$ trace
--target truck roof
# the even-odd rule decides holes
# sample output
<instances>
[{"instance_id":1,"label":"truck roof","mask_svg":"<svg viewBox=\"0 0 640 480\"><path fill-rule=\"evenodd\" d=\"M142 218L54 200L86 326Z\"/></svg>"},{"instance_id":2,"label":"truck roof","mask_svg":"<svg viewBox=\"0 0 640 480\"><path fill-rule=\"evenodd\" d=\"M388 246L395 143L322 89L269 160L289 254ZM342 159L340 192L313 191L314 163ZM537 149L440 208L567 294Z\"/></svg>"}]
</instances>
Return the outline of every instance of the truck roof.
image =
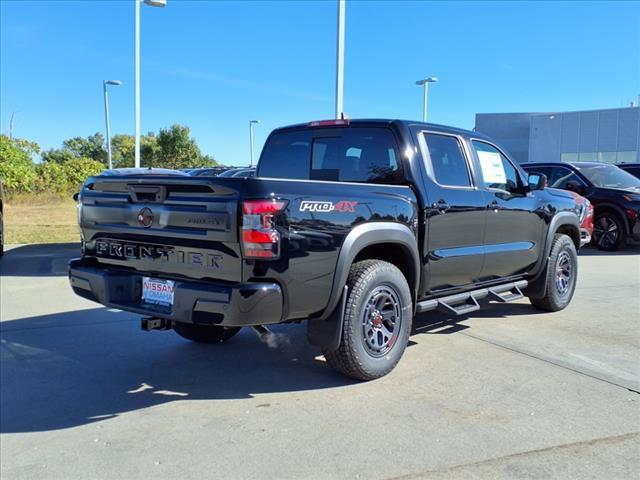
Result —
<instances>
[{"instance_id":1,"label":"truck roof","mask_svg":"<svg viewBox=\"0 0 640 480\"><path fill-rule=\"evenodd\" d=\"M348 125L353 126L389 126L392 124L401 124L407 127L413 127L415 126L427 129L431 131L468 136L490 140L490 138L479 132L472 131L454 127L431 123L426 123L413 120L391 119L348 119ZM274 133L287 130L291 130L307 128L324 128L331 127L331 125L325 125L315 126L310 124L316 122L308 122L306 123L299 123L281 127L274 130ZM345 125L338 124L334 127L345 127ZM331 120L324 120L321 122L330 122Z\"/></svg>"}]
</instances>

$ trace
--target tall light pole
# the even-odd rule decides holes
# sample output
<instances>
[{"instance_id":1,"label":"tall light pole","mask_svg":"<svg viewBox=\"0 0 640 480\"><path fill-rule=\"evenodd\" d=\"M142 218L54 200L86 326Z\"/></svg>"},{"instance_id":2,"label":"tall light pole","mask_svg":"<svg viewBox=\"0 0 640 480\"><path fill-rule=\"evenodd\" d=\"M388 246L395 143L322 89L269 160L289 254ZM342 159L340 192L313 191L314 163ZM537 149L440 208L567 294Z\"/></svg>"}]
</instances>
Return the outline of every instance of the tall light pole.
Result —
<instances>
[{"instance_id":1,"label":"tall light pole","mask_svg":"<svg viewBox=\"0 0 640 480\"><path fill-rule=\"evenodd\" d=\"M254 150L253 143L253 125L255 124L259 124L261 120L251 120L249 121L250 153L250 167L253 167Z\"/></svg>"},{"instance_id":2,"label":"tall light pole","mask_svg":"<svg viewBox=\"0 0 640 480\"><path fill-rule=\"evenodd\" d=\"M428 97L428 83L434 83L438 81L438 77L429 77L421 80L416 81L416 85L424 85L424 92L423 115L423 122L427 122Z\"/></svg>"},{"instance_id":3,"label":"tall light pole","mask_svg":"<svg viewBox=\"0 0 640 480\"><path fill-rule=\"evenodd\" d=\"M140 169L140 6L143 2L147 5L155 7L162 7L166 6L167 0L134 0L135 6L135 167Z\"/></svg>"},{"instance_id":4,"label":"tall light pole","mask_svg":"<svg viewBox=\"0 0 640 480\"><path fill-rule=\"evenodd\" d=\"M345 21L345 0L338 0L337 25L337 40L336 63L336 111L335 113L336 119L342 119L343 110L343 94L344 72L344 43Z\"/></svg>"},{"instance_id":5,"label":"tall light pole","mask_svg":"<svg viewBox=\"0 0 640 480\"><path fill-rule=\"evenodd\" d=\"M119 86L123 83L118 80L103 80L104 103L105 113L106 137L107 146L108 162L108 168L112 170L112 151L111 147L110 126L109 116L108 99L107 85Z\"/></svg>"}]
</instances>

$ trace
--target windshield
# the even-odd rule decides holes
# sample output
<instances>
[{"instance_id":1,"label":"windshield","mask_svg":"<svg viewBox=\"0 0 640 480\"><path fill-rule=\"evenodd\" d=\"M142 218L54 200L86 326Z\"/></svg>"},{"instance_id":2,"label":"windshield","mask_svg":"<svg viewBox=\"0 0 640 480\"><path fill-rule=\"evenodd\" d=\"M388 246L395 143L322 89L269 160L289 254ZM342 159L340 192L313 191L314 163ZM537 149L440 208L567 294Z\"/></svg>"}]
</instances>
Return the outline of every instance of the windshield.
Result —
<instances>
[{"instance_id":1,"label":"windshield","mask_svg":"<svg viewBox=\"0 0 640 480\"><path fill-rule=\"evenodd\" d=\"M613 165L601 164L595 164L592 166L582 166L578 169L594 186L602 188L636 189L640 189L640 180L627 172Z\"/></svg>"}]
</instances>

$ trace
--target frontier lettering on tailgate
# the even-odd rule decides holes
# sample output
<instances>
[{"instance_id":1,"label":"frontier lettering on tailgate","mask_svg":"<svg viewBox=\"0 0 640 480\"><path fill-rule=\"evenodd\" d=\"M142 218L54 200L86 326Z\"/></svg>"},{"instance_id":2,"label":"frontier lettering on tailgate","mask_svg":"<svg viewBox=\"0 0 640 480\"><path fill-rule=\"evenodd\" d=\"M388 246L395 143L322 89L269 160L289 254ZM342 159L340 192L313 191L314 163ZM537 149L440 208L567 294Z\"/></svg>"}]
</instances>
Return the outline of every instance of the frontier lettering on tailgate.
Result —
<instances>
[{"instance_id":1,"label":"frontier lettering on tailgate","mask_svg":"<svg viewBox=\"0 0 640 480\"><path fill-rule=\"evenodd\" d=\"M95 252L96 256L107 258L112 258L124 260L140 260L173 264L184 265L222 270L222 256L220 255L187 250L176 247L172 247L159 245L149 245L121 242L109 240L97 240L95 244Z\"/></svg>"}]
</instances>

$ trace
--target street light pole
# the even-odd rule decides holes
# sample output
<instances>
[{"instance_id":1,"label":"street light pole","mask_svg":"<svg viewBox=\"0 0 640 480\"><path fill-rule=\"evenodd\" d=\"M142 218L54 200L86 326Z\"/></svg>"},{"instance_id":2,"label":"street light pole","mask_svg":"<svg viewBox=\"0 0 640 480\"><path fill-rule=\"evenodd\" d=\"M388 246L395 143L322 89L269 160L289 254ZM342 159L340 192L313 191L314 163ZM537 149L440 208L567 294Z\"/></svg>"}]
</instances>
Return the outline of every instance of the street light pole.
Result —
<instances>
[{"instance_id":1,"label":"street light pole","mask_svg":"<svg viewBox=\"0 0 640 480\"><path fill-rule=\"evenodd\" d=\"M134 0L135 6L135 52L134 56L135 70L135 167L140 169L140 7L142 2L149 6L160 7L166 6L166 0Z\"/></svg>"},{"instance_id":2,"label":"street light pole","mask_svg":"<svg viewBox=\"0 0 640 480\"><path fill-rule=\"evenodd\" d=\"M336 67L336 111L335 113L336 119L341 119L344 110L343 107L343 94L344 72L344 43L345 21L345 0L338 0L337 36Z\"/></svg>"},{"instance_id":3,"label":"street light pole","mask_svg":"<svg viewBox=\"0 0 640 480\"><path fill-rule=\"evenodd\" d=\"M261 120L250 120L249 123L250 145L250 167L253 167L254 152L253 141L253 125L255 124L259 124Z\"/></svg>"},{"instance_id":4,"label":"street light pole","mask_svg":"<svg viewBox=\"0 0 640 480\"><path fill-rule=\"evenodd\" d=\"M434 83L438 81L437 77L428 77L428 78L416 81L416 85L424 85L423 113L423 122L427 123L428 101L428 83Z\"/></svg>"},{"instance_id":5,"label":"street light pole","mask_svg":"<svg viewBox=\"0 0 640 480\"><path fill-rule=\"evenodd\" d=\"M140 168L140 4L141 0L134 0L135 6L135 76L135 148L134 153L135 159L134 164L135 168Z\"/></svg>"},{"instance_id":6,"label":"street light pole","mask_svg":"<svg viewBox=\"0 0 640 480\"><path fill-rule=\"evenodd\" d=\"M108 99L107 85L111 85L118 86L122 84L122 82L117 80L103 80L104 103L105 113L106 137L107 146L108 162L108 168L112 170L112 151L111 147L110 126L109 116Z\"/></svg>"}]
</instances>

